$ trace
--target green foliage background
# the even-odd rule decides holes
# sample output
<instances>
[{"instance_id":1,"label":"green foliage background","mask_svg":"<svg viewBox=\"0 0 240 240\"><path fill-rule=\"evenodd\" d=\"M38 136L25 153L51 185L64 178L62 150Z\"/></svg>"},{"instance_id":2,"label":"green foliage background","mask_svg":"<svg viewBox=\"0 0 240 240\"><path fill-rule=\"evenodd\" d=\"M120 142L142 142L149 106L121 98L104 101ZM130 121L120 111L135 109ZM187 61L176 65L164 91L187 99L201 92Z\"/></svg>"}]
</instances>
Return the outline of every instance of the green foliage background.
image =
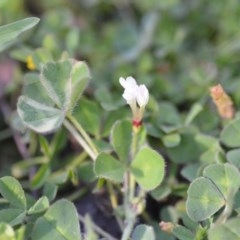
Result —
<instances>
[{"instance_id":1,"label":"green foliage background","mask_svg":"<svg viewBox=\"0 0 240 240\"><path fill-rule=\"evenodd\" d=\"M122 90L117 79L132 75L138 82L146 85L150 93L150 100L143 120L148 144L155 150L163 155L166 161L166 173L163 184L148 194L156 201L158 207L157 220L145 216L144 220L156 227L156 234L159 239L171 240L176 238L159 230L156 222L162 220L177 223L181 220L193 234L200 231L186 213L185 206L189 183L205 181L215 189L220 179L213 183L206 179L206 167L229 162L234 168L233 172L239 170L239 133L240 80L239 59L240 43L239 25L240 7L238 0L221 1L193 0L134 0L130 1L104 0L38 1L24 0L6 0L0 2L0 25L6 24L26 17L37 16L42 20L35 28L21 35L13 45L0 55L0 176L12 175L20 180L25 189L29 191L37 190L53 199L66 195L76 201L83 196L77 187L79 182L85 184L84 189L90 192L94 189L91 184L97 177L93 169L93 164L67 135L65 129L61 129L49 137L39 136L32 132L18 133L23 127L16 115L16 103L19 96L28 92L42 64L52 61L57 61L65 56L85 61L91 69L91 80L81 100L73 110L73 115L93 138L98 150L108 153L114 149L121 160L127 153L116 145L112 128L117 120L124 120L131 117L131 113L121 96ZM209 97L209 87L221 83L233 100L236 111L236 119L230 122L221 120ZM216 205L208 206L213 214L227 203L216 197ZM30 72L26 65L28 56L32 56L36 69ZM122 172L119 168L119 177L111 173L110 177L118 181L122 179ZM215 237L213 229L209 232L210 239L221 239ZM182 236L182 229L177 229L174 236ZM101 169L97 169L98 176L105 176ZM194 184L188 193L194 196ZM230 223L230 228L239 219L233 219ZM238 196L238 185L233 191ZM239 213L239 207L236 203L235 212ZM199 221L200 217L194 215L194 220ZM203 215L201 221L211 216ZM217 190L217 196L222 194ZM225 195L225 201L230 196ZM187 209L190 214L193 209ZM45 97L32 94L36 97ZM215 227L221 230L221 226Z\"/></svg>"}]
</instances>

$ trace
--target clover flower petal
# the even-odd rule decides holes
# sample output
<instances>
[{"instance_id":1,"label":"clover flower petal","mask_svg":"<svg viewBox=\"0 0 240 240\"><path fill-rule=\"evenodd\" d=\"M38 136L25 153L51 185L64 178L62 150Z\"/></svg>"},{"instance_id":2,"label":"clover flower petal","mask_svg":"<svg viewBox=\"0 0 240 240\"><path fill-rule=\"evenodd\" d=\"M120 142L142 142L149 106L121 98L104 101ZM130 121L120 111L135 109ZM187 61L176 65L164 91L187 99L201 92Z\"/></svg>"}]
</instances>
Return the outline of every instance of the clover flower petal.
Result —
<instances>
[{"instance_id":1,"label":"clover flower petal","mask_svg":"<svg viewBox=\"0 0 240 240\"><path fill-rule=\"evenodd\" d=\"M137 94L136 95L136 99L139 106L142 107L146 106L147 102L148 104L149 98L149 94L148 90L145 85L140 85L138 88Z\"/></svg>"},{"instance_id":2,"label":"clover flower petal","mask_svg":"<svg viewBox=\"0 0 240 240\"><path fill-rule=\"evenodd\" d=\"M119 81L123 88L126 89L134 89L137 85L136 80L132 77L130 76L125 79L122 77L120 77Z\"/></svg>"},{"instance_id":3,"label":"clover flower petal","mask_svg":"<svg viewBox=\"0 0 240 240\"><path fill-rule=\"evenodd\" d=\"M127 103L131 105L131 104L135 104L136 100L136 95L138 87L138 86L134 78L132 77L127 77L125 81L125 79L121 77L119 80L120 83L123 87L125 89L123 95L122 95L124 99L125 99Z\"/></svg>"},{"instance_id":4,"label":"clover flower petal","mask_svg":"<svg viewBox=\"0 0 240 240\"><path fill-rule=\"evenodd\" d=\"M127 91L125 90L122 96L126 101L129 105L135 104L136 100L135 92Z\"/></svg>"}]
</instances>

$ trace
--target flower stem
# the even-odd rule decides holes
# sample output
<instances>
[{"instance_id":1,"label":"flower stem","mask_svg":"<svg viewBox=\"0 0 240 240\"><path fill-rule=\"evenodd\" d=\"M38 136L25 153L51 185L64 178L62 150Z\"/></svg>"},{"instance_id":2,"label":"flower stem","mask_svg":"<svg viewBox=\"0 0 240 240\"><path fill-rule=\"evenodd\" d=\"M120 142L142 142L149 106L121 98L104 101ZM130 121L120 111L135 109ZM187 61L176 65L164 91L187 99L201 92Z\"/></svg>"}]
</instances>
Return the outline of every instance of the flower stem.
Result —
<instances>
[{"instance_id":1,"label":"flower stem","mask_svg":"<svg viewBox=\"0 0 240 240\"><path fill-rule=\"evenodd\" d=\"M131 173L130 170L127 170L124 177L124 206L125 210L126 226L123 233L121 240L128 240L131 234L135 224L136 220L137 213L136 213L132 204L133 204L133 200L135 197L135 190L136 185L134 177ZM135 131L133 127L132 138L132 140L130 156L131 161L127 164L130 166L131 162L134 158L138 150L138 148L139 134L138 136L139 131Z\"/></svg>"},{"instance_id":2,"label":"flower stem","mask_svg":"<svg viewBox=\"0 0 240 240\"><path fill-rule=\"evenodd\" d=\"M89 136L78 121L76 121L76 119L71 115L69 115L67 116L70 121L83 137L89 146L96 155L99 153L96 147L93 143L90 137Z\"/></svg>"},{"instance_id":3,"label":"flower stem","mask_svg":"<svg viewBox=\"0 0 240 240\"><path fill-rule=\"evenodd\" d=\"M121 240L128 240L132 232L135 222L135 217L131 217L133 218L128 219L128 223L125 229L121 238Z\"/></svg>"},{"instance_id":4,"label":"flower stem","mask_svg":"<svg viewBox=\"0 0 240 240\"><path fill-rule=\"evenodd\" d=\"M138 150L138 131L135 131L133 126L132 138L131 151L131 160L133 160ZM136 186L134 177L129 171L129 198L131 201L134 197L135 191L135 184Z\"/></svg>"},{"instance_id":5,"label":"flower stem","mask_svg":"<svg viewBox=\"0 0 240 240\"><path fill-rule=\"evenodd\" d=\"M64 121L64 125L68 130L74 137L85 150L89 155L91 158L91 159L95 161L97 156L97 152L96 154L89 145L82 137L78 132L72 125L69 121L65 119Z\"/></svg>"}]
</instances>

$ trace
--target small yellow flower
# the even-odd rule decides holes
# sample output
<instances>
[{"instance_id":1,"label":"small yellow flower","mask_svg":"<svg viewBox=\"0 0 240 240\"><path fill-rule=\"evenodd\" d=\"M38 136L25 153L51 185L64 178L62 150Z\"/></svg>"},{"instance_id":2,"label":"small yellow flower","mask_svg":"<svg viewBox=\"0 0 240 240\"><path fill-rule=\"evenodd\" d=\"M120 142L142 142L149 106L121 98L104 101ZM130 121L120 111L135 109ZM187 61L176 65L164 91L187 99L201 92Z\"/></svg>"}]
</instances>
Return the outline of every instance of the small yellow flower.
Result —
<instances>
[{"instance_id":1,"label":"small yellow flower","mask_svg":"<svg viewBox=\"0 0 240 240\"><path fill-rule=\"evenodd\" d=\"M235 113L234 106L233 108L233 103L231 99L226 93L220 84L217 85L210 88L210 92L212 99L216 106L219 114L222 118L227 119L231 119L234 117Z\"/></svg>"},{"instance_id":2,"label":"small yellow flower","mask_svg":"<svg viewBox=\"0 0 240 240\"><path fill-rule=\"evenodd\" d=\"M36 65L34 63L33 59L31 55L28 55L26 61L27 68L30 70L35 70L36 69Z\"/></svg>"}]
</instances>

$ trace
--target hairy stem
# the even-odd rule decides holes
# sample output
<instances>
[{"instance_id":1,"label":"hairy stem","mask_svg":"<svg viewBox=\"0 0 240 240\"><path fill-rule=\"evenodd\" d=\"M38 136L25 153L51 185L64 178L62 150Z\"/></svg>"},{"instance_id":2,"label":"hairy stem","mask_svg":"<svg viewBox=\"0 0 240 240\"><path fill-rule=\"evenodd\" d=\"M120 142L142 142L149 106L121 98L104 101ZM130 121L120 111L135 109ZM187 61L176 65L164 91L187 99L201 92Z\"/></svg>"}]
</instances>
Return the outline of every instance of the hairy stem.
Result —
<instances>
[{"instance_id":1,"label":"hairy stem","mask_svg":"<svg viewBox=\"0 0 240 240\"><path fill-rule=\"evenodd\" d=\"M128 222L126 227L123 233L121 240L128 240L131 234L134 227L135 221L135 219L137 218L133 217L129 219L128 218Z\"/></svg>"},{"instance_id":2,"label":"hairy stem","mask_svg":"<svg viewBox=\"0 0 240 240\"><path fill-rule=\"evenodd\" d=\"M132 204L133 204L133 200L135 197L136 185L134 177L131 173L130 170L127 170L124 177L124 206L125 210L126 226L123 233L121 240L128 240L133 230L137 215ZM136 154L138 150L138 141L139 135L138 137L138 132L133 129L132 138L131 150L130 155L130 162L128 163L129 167Z\"/></svg>"},{"instance_id":3,"label":"hairy stem","mask_svg":"<svg viewBox=\"0 0 240 240\"><path fill-rule=\"evenodd\" d=\"M97 156L97 155L88 144L82 137L78 132L72 125L68 120L64 120L64 125L68 130L74 137L78 142L85 150L88 153L91 158L91 159L95 161Z\"/></svg>"},{"instance_id":4,"label":"hairy stem","mask_svg":"<svg viewBox=\"0 0 240 240\"><path fill-rule=\"evenodd\" d=\"M95 154L96 156L99 153L96 147L89 136L78 121L76 121L76 120L72 115L68 115L68 118L70 121L83 137L89 146Z\"/></svg>"}]
</instances>

